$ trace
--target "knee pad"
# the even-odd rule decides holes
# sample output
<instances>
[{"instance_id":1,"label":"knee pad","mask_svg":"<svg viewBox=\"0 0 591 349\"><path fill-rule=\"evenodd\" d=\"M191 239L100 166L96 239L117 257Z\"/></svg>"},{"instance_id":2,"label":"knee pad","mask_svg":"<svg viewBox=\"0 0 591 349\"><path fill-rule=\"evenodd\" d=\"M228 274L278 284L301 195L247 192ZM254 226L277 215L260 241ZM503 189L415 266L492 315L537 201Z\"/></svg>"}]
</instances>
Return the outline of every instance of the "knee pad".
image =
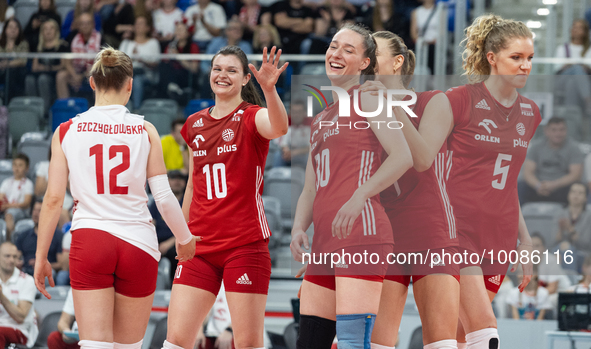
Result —
<instances>
[{"instance_id":1,"label":"knee pad","mask_svg":"<svg viewBox=\"0 0 591 349\"><path fill-rule=\"evenodd\" d=\"M82 349L114 349L114 343L110 342L103 342L87 340L82 340L78 342L78 344L81 348Z\"/></svg>"},{"instance_id":2,"label":"knee pad","mask_svg":"<svg viewBox=\"0 0 591 349\"><path fill-rule=\"evenodd\" d=\"M371 345L371 349L395 349L395 347L391 347L374 343L372 341Z\"/></svg>"},{"instance_id":3,"label":"knee pad","mask_svg":"<svg viewBox=\"0 0 591 349\"><path fill-rule=\"evenodd\" d=\"M296 349L310 349L314 348L325 349L323 348L330 349L334 340L336 333L336 323L335 321L315 316L305 315L300 315L300 321L299 334L296 345Z\"/></svg>"},{"instance_id":4,"label":"knee pad","mask_svg":"<svg viewBox=\"0 0 591 349\"><path fill-rule=\"evenodd\" d=\"M143 341L143 339L138 342L131 344L123 344L115 342L114 345L114 349L141 349Z\"/></svg>"},{"instance_id":5,"label":"knee pad","mask_svg":"<svg viewBox=\"0 0 591 349\"><path fill-rule=\"evenodd\" d=\"M450 340L443 340L424 345L423 349L456 349L458 348L456 340Z\"/></svg>"},{"instance_id":6,"label":"knee pad","mask_svg":"<svg viewBox=\"0 0 591 349\"><path fill-rule=\"evenodd\" d=\"M175 345L171 343L166 340L165 340L163 344L163 348L161 349L183 349L182 347Z\"/></svg>"},{"instance_id":7,"label":"knee pad","mask_svg":"<svg viewBox=\"0 0 591 349\"><path fill-rule=\"evenodd\" d=\"M376 314L364 313L366 314L357 314L337 315L336 327L338 342L338 349L371 349L371 336L373 328L375 322Z\"/></svg>"},{"instance_id":8,"label":"knee pad","mask_svg":"<svg viewBox=\"0 0 591 349\"><path fill-rule=\"evenodd\" d=\"M476 331L466 334L467 345L467 349L500 349L500 343L497 328L487 328L480 330Z\"/></svg>"}]
</instances>

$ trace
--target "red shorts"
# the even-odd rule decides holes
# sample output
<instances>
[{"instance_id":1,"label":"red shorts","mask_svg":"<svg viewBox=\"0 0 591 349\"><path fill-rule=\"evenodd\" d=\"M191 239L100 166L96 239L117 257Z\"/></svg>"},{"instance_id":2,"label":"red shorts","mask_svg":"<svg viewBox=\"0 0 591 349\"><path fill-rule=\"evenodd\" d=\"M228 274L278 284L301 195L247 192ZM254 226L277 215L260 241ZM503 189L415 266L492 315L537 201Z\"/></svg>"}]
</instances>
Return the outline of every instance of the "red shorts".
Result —
<instances>
[{"instance_id":1,"label":"red shorts","mask_svg":"<svg viewBox=\"0 0 591 349\"><path fill-rule=\"evenodd\" d=\"M337 263L332 267L330 262L337 262L329 256L325 259L320 260L318 254L311 257L304 276L304 280L332 290L336 290L336 277L347 277L379 282L383 282L387 269L386 259L388 254L392 252L393 248L393 244L384 244L382 245L364 245L347 247L331 252L345 258L344 263ZM375 259L375 254L379 255L379 259ZM369 256L374 255L374 259ZM351 255L350 259L347 254ZM377 263L373 264L375 260Z\"/></svg>"},{"instance_id":2,"label":"red shorts","mask_svg":"<svg viewBox=\"0 0 591 349\"><path fill-rule=\"evenodd\" d=\"M388 263L388 270L385 279L403 284L408 287L412 278L414 283L428 275L441 274L453 275L459 282L460 266L460 260L456 259L454 263L454 255L458 253L458 249L456 246L413 252L402 252L396 253L396 256L390 257Z\"/></svg>"},{"instance_id":3,"label":"red shorts","mask_svg":"<svg viewBox=\"0 0 591 349\"><path fill-rule=\"evenodd\" d=\"M229 292L249 293L258 294L267 294L271 275L271 260L268 247L268 240L260 240L253 243L223 251L213 253L197 255L189 261L178 264L175 275L173 284L181 284L205 290L217 295L223 279L225 290Z\"/></svg>"},{"instance_id":4,"label":"red shorts","mask_svg":"<svg viewBox=\"0 0 591 349\"><path fill-rule=\"evenodd\" d=\"M137 298L148 296L155 292L158 269L158 262L146 252L104 231L92 229L78 229L72 232L72 241L70 251L70 278L72 288L76 290L93 290L114 287L116 292L125 296Z\"/></svg>"},{"instance_id":5,"label":"red shorts","mask_svg":"<svg viewBox=\"0 0 591 349\"><path fill-rule=\"evenodd\" d=\"M485 258L478 265L482 270L484 279L484 283L487 290L497 294L506 274L509 267L509 262L501 263L497 260L493 260ZM468 263L461 266L461 269L476 265ZM467 253L475 253L469 250L466 250Z\"/></svg>"}]
</instances>

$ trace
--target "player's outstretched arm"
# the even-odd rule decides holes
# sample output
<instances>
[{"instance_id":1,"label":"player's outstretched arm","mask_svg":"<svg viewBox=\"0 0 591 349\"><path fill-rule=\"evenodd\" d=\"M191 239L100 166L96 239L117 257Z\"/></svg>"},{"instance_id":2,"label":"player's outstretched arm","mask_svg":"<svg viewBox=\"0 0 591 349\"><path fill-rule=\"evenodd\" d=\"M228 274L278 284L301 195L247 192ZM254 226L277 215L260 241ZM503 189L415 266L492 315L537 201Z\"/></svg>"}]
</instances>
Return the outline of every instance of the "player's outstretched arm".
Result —
<instances>
[{"instance_id":1,"label":"player's outstretched arm","mask_svg":"<svg viewBox=\"0 0 591 349\"><path fill-rule=\"evenodd\" d=\"M371 128L384 149L389 155L373 175L355 191L351 198L340 209L334 219L332 225L332 237L345 238L351 233L355 221L363 209L366 201L390 186L404 174L413 164L411 153L403 133L400 129L391 129L380 125L385 125L393 120L388 119L385 107L381 114L372 119L379 122L371 122ZM378 98L384 98L381 96L373 96L369 93L362 93L360 98L362 110L365 106L369 106L366 110L374 110L376 105L378 105ZM383 105L387 105L384 100Z\"/></svg>"},{"instance_id":2,"label":"player's outstretched arm","mask_svg":"<svg viewBox=\"0 0 591 349\"><path fill-rule=\"evenodd\" d=\"M316 193L315 186L315 176L312 164L312 155L309 153L306 169L305 184L297 203L292 232L292 240L290 246L291 251L294 258L297 262L302 262L302 253L310 249L308 235L307 237L306 231L310 226L312 222L312 209Z\"/></svg>"},{"instance_id":3,"label":"player's outstretched arm","mask_svg":"<svg viewBox=\"0 0 591 349\"><path fill-rule=\"evenodd\" d=\"M48 253L55 230L59 220L67 185L69 172L66 158L61 147L58 127L58 131L53 134L51 145L52 155L49 167L49 179L47 189L43 201L39 221L36 257L34 275L35 283L40 292L49 299L52 298L45 289L45 278L49 278L49 283L51 287L55 286L52 274L52 269L47 257Z\"/></svg>"},{"instance_id":4,"label":"player's outstretched arm","mask_svg":"<svg viewBox=\"0 0 591 349\"><path fill-rule=\"evenodd\" d=\"M189 230L178 201L172 192L169 184L163 157L161 144L159 136L154 126L148 122L145 122L145 127L150 139L151 147L148 158L147 169L148 182L156 204L164 220L174 234L179 245L177 251L178 256L177 259L182 262L192 259L195 253L195 245L196 241L200 241L201 237L194 237Z\"/></svg>"},{"instance_id":5,"label":"player's outstretched arm","mask_svg":"<svg viewBox=\"0 0 591 349\"><path fill-rule=\"evenodd\" d=\"M253 64L248 65L260 85L264 95L267 107L262 109L257 112L255 119L257 130L262 136L268 139L274 139L286 134L288 129L288 121L287 114L285 107L278 94L275 86L279 77L285 70L289 63L286 62L281 68L277 68L281 54L281 50L277 50L277 54L275 57L276 47L274 46L271 51L267 60L267 48L263 49L263 58L261 66L258 71Z\"/></svg>"}]
</instances>

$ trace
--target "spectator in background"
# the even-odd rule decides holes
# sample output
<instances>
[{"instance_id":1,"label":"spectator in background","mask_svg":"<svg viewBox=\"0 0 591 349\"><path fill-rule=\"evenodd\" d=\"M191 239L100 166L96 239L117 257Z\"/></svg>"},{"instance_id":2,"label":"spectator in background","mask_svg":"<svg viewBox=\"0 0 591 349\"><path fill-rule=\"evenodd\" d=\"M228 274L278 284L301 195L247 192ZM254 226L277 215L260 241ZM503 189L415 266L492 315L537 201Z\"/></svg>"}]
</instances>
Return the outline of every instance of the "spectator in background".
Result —
<instances>
[{"instance_id":1,"label":"spectator in background","mask_svg":"<svg viewBox=\"0 0 591 349\"><path fill-rule=\"evenodd\" d=\"M17 19L13 17L7 20L4 25L4 29L0 35L0 53L6 53L10 52L21 53L25 53L29 52L29 47L28 42L24 40L21 26ZM9 79L13 81L23 81L25 77L27 60L23 58L19 58L15 59L0 59L0 81L6 82L6 74L9 73ZM11 99L11 98L22 94L23 87L23 83L17 83L15 84L11 84L11 89L9 89L8 96L5 96L6 101Z\"/></svg>"},{"instance_id":2,"label":"spectator in background","mask_svg":"<svg viewBox=\"0 0 591 349\"><path fill-rule=\"evenodd\" d=\"M512 315L513 319L539 320L543 320L547 309L552 309L552 307L548 292L545 288L539 285L537 268L535 265L531 281L529 283L525 288L523 292L520 292L518 287L515 287L507 296L506 302L512 306ZM519 269L518 277L520 282L523 280L523 273L521 269Z\"/></svg>"},{"instance_id":3,"label":"spectator in background","mask_svg":"<svg viewBox=\"0 0 591 349\"><path fill-rule=\"evenodd\" d=\"M153 29L151 15L139 16L135 19L133 40L123 40L119 49L123 52L133 58L133 85L131 99L136 110L140 108L143 100L145 87L149 84L155 85L157 81L157 67L159 63L158 59L154 59L153 56L160 54L160 45L158 41L151 36Z\"/></svg>"},{"instance_id":4,"label":"spectator in background","mask_svg":"<svg viewBox=\"0 0 591 349\"><path fill-rule=\"evenodd\" d=\"M269 53L273 46L276 46L278 49L281 48L281 40L278 32L276 27L270 24L264 25L259 25L255 30L253 38L253 49L254 53L262 53L264 48L268 48L267 49Z\"/></svg>"},{"instance_id":5,"label":"spectator in background","mask_svg":"<svg viewBox=\"0 0 591 349\"><path fill-rule=\"evenodd\" d=\"M554 308L557 306L558 298L558 293L564 291L570 287L571 283L564 270L558 262L555 255L547 250L543 236L538 232L534 232L531 234L532 242L532 251L536 251L536 253L541 259L539 264L537 265L539 273L538 279L540 286L545 287L548 292L550 302ZM546 261L546 250L549 258Z\"/></svg>"},{"instance_id":6,"label":"spectator in background","mask_svg":"<svg viewBox=\"0 0 591 349\"><path fill-rule=\"evenodd\" d=\"M48 161L41 161L37 163L36 168L34 188L34 194L37 199L43 198L47 189L49 173L49 161L51 158L51 146L48 151ZM71 222L70 212L74 205L74 201L69 191L69 184L68 186L62 207L62 212L59 221L57 226L61 230L65 223Z\"/></svg>"},{"instance_id":7,"label":"spectator in background","mask_svg":"<svg viewBox=\"0 0 591 349\"><path fill-rule=\"evenodd\" d=\"M154 22L154 27L157 40L160 41L162 46L164 47L175 38L176 24L183 21L183 11L177 7L177 0L162 0L162 7L154 10L152 14Z\"/></svg>"},{"instance_id":8,"label":"spectator in background","mask_svg":"<svg viewBox=\"0 0 591 349\"><path fill-rule=\"evenodd\" d=\"M27 96L39 96L43 98L45 109L49 109L52 104L55 93L56 76L57 72L64 68L64 59L35 58L32 63L31 74L26 75L25 84L25 91ZM42 23L38 44L36 51L40 53L64 53L70 51L67 43L60 38L59 24L54 19L49 19Z\"/></svg>"},{"instance_id":9,"label":"spectator in background","mask_svg":"<svg viewBox=\"0 0 591 349\"><path fill-rule=\"evenodd\" d=\"M180 132L185 122L185 119L175 119L171 125L171 134L161 137L161 141L164 160L167 171L179 170L185 175L189 174L189 150Z\"/></svg>"},{"instance_id":10,"label":"spectator in background","mask_svg":"<svg viewBox=\"0 0 591 349\"><path fill-rule=\"evenodd\" d=\"M175 237L170 229L163 219L154 201L149 206L150 213L152 217L152 222L155 226L159 245L158 248L163 257L165 257L169 259L171 263L170 275L172 283L178 262L176 259ZM185 189L187 184L187 175L178 170L168 171L168 179L172 192L182 206Z\"/></svg>"},{"instance_id":11,"label":"spectator in background","mask_svg":"<svg viewBox=\"0 0 591 349\"><path fill-rule=\"evenodd\" d=\"M567 198L568 202L567 207L562 210L559 215L559 224L556 239L556 245L568 244L560 249L567 249L572 248L587 253L591 253L591 212L587 211L586 206L588 192L588 188L582 183L573 183L570 187Z\"/></svg>"},{"instance_id":12,"label":"spectator in background","mask_svg":"<svg viewBox=\"0 0 591 349\"><path fill-rule=\"evenodd\" d=\"M0 186L0 211L4 211L4 217L7 227L7 240L10 240L17 221L28 216L28 212L33 198L33 184L31 180L26 177L29 167L29 158L24 154L20 153L15 156L12 163L13 176L4 180Z\"/></svg>"},{"instance_id":13,"label":"spectator in background","mask_svg":"<svg viewBox=\"0 0 591 349\"><path fill-rule=\"evenodd\" d=\"M582 64L555 64L555 70L557 75L557 79L555 89L557 96L563 96L563 100L559 104L580 106L582 110L588 114L591 114L591 82L588 75L591 73L591 68ZM571 30L571 37L570 42L557 46L555 57L560 58L591 58L589 26L586 20L582 19L574 20Z\"/></svg>"},{"instance_id":14,"label":"spectator in background","mask_svg":"<svg viewBox=\"0 0 591 349\"><path fill-rule=\"evenodd\" d=\"M350 10L346 1L344 0L329 0L326 5L320 6L317 11L317 15L315 21L315 32L303 41L301 48L302 52L313 54L324 54L332 38L341 27L345 24L354 24L354 12Z\"/></svg>"},{"instance_id":15,"label":"spectator in background","mask_svg":"<svg viewBox=\"0 0 591 349\"><path fill-rule=\"evenodd\" d=\"M568 288L567 292L580 293L591 293L591 254L585 258L583 265L581 279L578 284L572 286Z\"/></svg>"},{"instance_id":16,"label":"spectator in background","mask_svg":"<svg viewBox=\"0 0 591 349\"><path fill-rule=\"evenodd\" d=\"M111 15L107 18L103 18L103 31L105 38L105 43L115 48L119 48L122 40L127 39L131 39L133 35L135 19L134 7L126 1L119 1L114 8Z\"/></svg>"},{"instance_id":17,"label":"spectator in background","mask_svg":"<svg viewBox=\"0 0 591 349\"><path fill-rule=\"evenodd\" d=\"M74 60L64 60L64 69L58 72L56 76L56 88L58 98L70 98L70 87L77 92L83 85L88 85L88 75L93 63L93 59L74 59ZM77 21L79 32L73 39L70 47L71 53L91 53L96 54L100 50L101 44L101 34L95 30L94 18L94 14L86 12L81 14Z\"/></svg>"},{"instance_id":18,"label":"spectator in background","mask_svg":"<svg viewBox=\"0 0 591 349\"><path fill-rule=\"evenodd\" d=\"M194 34L193 39L198 45L201 52L205 52L210 41L215 37L222 35L222 31L227 25L226 13L221 5L214 3L209 0L201 0L196 4L186 9L185 14L189 25L193 27Z\"/></svg>"},{"instance_id":19,"label":"spectator in background","mask_svg":"<svg viewBox=\"0 0 591 349\"><path fill-rule=\"evenodd\" d=\"M243 5L240 10L238 17L238 19L242 25L244 30L244 39L252 43L254 33L256 30L258 25L263 24L270 24L271 20L270 13L264 12L262 7L257 0L243 0Z\"/></svg>"},{"instance_id":20,"label":"spectator in background","mask_svg":"<svg viewBox=\"0 0 591 349\"><path fill-rule=\"evenodd\" d=\"M70 338L63 333L77 330L77 326L75 322L75 314L73 297L72 293L72 289L70 289L62 309L62 313L57 325L57 330L50 333L47 339L47 347L50 349L79 349L78 340L74 338Z\"/></svg>"},{"instance_id":21,"label":"spectator in background","mask_svg":"<svg viewBox=\"0 0 591 349\"><path fill-rule=\"evenodd\" d=\"M32 347L36 340L38 334L38 330L35 319L35 312L33 306L37 291L33 277L22 272L16 268L16 264L18 256L18 251L14 244L10 242L3 242L0 246L0 320L0 347L5 348L12 344Z\"/></svg>"},{"instance_id":22,"label":"spectator in background","mask_svg":"<svg viewBox=\"0 0 591 349\"><path fill-rule=\"evenodd\" d=\"M578 146L575 142L567 138L567 128L565 120L559 117L551 117L544 129L545 139L533 142L530 146L523 167L523 175L525 182L519 185L519 195L521 204L534 201L551 201L567 203L567 196L571 184L581 180L583 168L583 155Z\"/></svg>"},{"instance_id":23,"label":"spectator in background","mask_svg":"<svg viewBox=\"0 0 591 349\"><path fill-rule=\"evenodd\" d=\"M101 28L102 20L100 15L95 9L94 4L94 0L77 0L74 9L69 12L66 16L63 22L61 30L61 37L70 43L73 38L78 32L78 27L77 20L81 14L86 12L94 14L95 28L96 31L100 32Z\"/></svg>"},{"instance_id":24,"label":"spectator in background","mask_svg":"<svg viewBox=\"0 0 591 349\"><path fill-rule=\"evenodd\" d=\"M279 139L280 151L276 153L276 157L274 162L274 166L298 166L305 169L307 163L310 146L310 125L303 125L306 118L305 103L300 100L296 100L291 104L290 111L291 125L289 126L287 134L283 136Z\"/></svg>"},{"instance_id":25,"label":"spectator in background","mask_svg":"<svg viewBox=\"0 0 591 349\"><path fill-rule=\"evenodd\" d=\"M213 38L209 44L206 51L207 54L215 54L221 49L226 46L238 46L246 54L253 54L253 52L251 44L243 39L243 29L239 19L231 19L224 30L224 36ZM200 66L203 73L207 75L211 67L211 63L207 61L203 61Z\"/></svg>"},{"instance_id":26,"label":"spectator in background","mask_svg":"<svg viewBox=\"0 0 591 349\"><path fill-rule=\"evenodd\" d=\"M15 245L23 254L24 261L23 272L33 276L36 257L37 235L39 223L39 218L41 210L42 201L36 201L33 207L31 218L35 224L33 228L22 232L17 236ZM58 260L58 256L62 253L62 242L63 234L60 230L56 229L49 250L48 259L54 271L56 285L69 285L69 272L67 271L61 270L61 264Z\"/></svg>"},{"instance_id":27,"label":"spectator in background","mask_svg":"<svg viewBox=\"0 0 591 349\"><path fill-rule=\"evenodd\" d=\"M8 5L7 1L0 1L0 33L4 31L3 30L5 24L7 20L15 15L15 11L13 7Z\"/></svg>"},{"instance_id":28,"label":"spectator in background","mask_svg":"<svg viewBox=\"0 0 591 349\"><path fill-rule=\"evenodd\" d=\"M170 98L176 100L181 104L185 104L187 97L191 94L186 92L191 90L190 82L192 82L191 75L198 73L200 63L197 59L192 61L186 60L167 60L162 62L160 69L160 78L159 85L161 89L161 95L166 95ZM176 54L196 54L200 53L198 46L191 39L191 34L186 21L178 21L175 27L175 36L173 41L166 46L165 53Z\"/></svg>"},{"instance_id":29,"label":"spectator in background","mask_svg":"<svg viewBox=\"0 0 591 349\"><path fill-rule=\"evenodd\" d=\"M302 44L309 34L313 33L315 15L313 10L303 4L303 0L283 0L273 4L270 10L273 17L273 23L278 29L282 41L283 53L296 54L298 53L307 54L308 52L302 49Z\"/></svg>"},{"instance_id":30,"label":"spectator in background","mask_svg":"<svg viewBox=\"0 0 591 349\"><path fill-rule=\"evenodd\" d=\"M54 0L39 0L39 7L37 12L32 15L29 21L24 30L24 34L26 39L29 43L29 47L34 50L38 45L40 30L42 23L49 19L54 19L60 27L62 22L60 15L57 13L55 5Z\"/></svg>"},{"instance_id":31,"label":"spectator in background","mask_svg":"<svg viewBox=\"0 0 591 349\"><path fill-rule=\"evenodd\" d=\"M376 5L372 8L371 27L374 32L381 31L389 31L396 34L402 38L409 49L414 48L414 43L410 36L410 24L408 19L404 13L397 11L395 4L393 0L376 0Z\"/></svg>"},{"instance_id":32,"label":"spectator in background","mask_svg":"<svg viewBox=\"0 0 591 349\"><path fill-rule=\"evenodd\" d=\"M430 73L434 75L435 49L435 44L438 34L439 21L435 4L435 0L423 0L422 5L418 7L412 12L411 17L410 34L411 38L415 44L421 37L425 45L428 45L428 59L427 64L430 69Z\"/></svg>"},{"instance_id":33,"label":"spectator in background","mask_svg":"<svg viewBox=\"0 0 591 349\"><path fill-rule=\"evenodd\" d=\"M100 14L101 22L105 22L107 19L111 17L117 5L121 1L117 0L99 0L97 1L93 0L91 1L95 1L95 10Z\"/></svg>"}]
</instances>

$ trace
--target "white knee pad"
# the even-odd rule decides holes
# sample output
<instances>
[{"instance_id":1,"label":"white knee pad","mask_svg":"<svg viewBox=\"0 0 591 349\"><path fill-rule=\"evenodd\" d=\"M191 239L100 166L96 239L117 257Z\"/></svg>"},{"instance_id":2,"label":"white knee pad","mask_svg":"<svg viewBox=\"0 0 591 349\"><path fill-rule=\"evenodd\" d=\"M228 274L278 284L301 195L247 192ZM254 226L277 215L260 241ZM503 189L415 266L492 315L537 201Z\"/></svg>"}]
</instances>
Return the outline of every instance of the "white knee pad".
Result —
<instances>
[{"instance_id":1,"label":"white knee pad","mask_svg":"<svg viewBox=\"0 0 591 349\"><path fill-rule=\"evenodd\" d=\"M450 340L443 340L431 343L424 346L423 349L457 349L457 342L458 341L449 339Z\"/></svg>"},{"instance_id":2,"label":"white knee pad","mask_svg":"<svg viewBox=\"0 0 591 349\"><path fill-rule=\"evenodd\" d=\"M487 328L480 330L476 331L466 334L467 345L467 349L500 349L500 342L498 332L496 328Z\"/></svg>"},{"instance_id":3,"label":"white knee pad","mask_svg":"<svg viewBox=\"0 0 591 349\"><path fill-rule=\"evenodd\" d=\"M465 343L458 342L457 345L458 349L466 349L467 347L467 343L463 342Z\"/></svg>"},{"instance_id":4,"label":"white knee pad","mask_svg":"<svg viewBox=\"0 0 591 349\"><path fill-rule=\"evenodd\" d=\"M183 349L182 347L175 345L171 343L166 340L165 340L163 344L163 348L161 349Z\"/></svg>"},{"instance_id":5,"label":"white knee pad","mask_svg":"<svg viewBox=\"0 0 591 349\"><path fill-rule=\"evenodd\" d=\"M395 347L391 347L374 343L372 341L371 345L371 349L395 349Z\"/></svg>"},{"instance_id":6,"label":"white knee pad","mask_svg":"<svg viewBox=\"0 0 591 349\"><path fill-rule=\"evenodd\" d=\"M81 348L82 349L113 349L114 347L114 343L110 342L105 342L86 340L82 340L78 342L78 344Z\"/></svg>"},{"instance_id":7,"label":"white knee pad","mask_svg":"<svg viewBox=\"0 0 591 349\"><path fill-rule=\"evenodd\" d=\"M114 343L114 349L141 349L143 341L143 339L136 343L130 344L128 344Z\"/></svg>"}]
</instances>

